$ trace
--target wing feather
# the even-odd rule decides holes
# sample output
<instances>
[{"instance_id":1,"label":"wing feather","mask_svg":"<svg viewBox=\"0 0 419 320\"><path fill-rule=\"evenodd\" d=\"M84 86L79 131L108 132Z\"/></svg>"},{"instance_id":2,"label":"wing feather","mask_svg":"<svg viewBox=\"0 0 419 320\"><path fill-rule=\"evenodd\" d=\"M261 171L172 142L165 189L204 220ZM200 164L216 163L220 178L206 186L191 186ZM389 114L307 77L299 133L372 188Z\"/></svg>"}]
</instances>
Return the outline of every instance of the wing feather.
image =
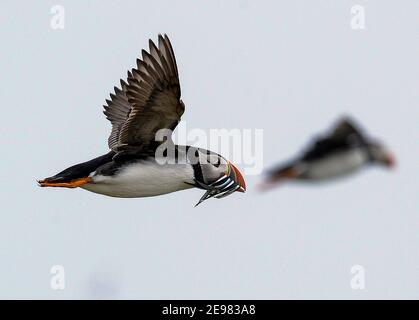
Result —
<instances>
[{"instance_id":1,"label":"wing feather","mask_svg":"<svg viewBox=\"0 0 419 320\"><path fill-rule=\"evenodd\" d=\"M121 84L122 90L116 87L114 89L115 94L110 94L111 99L106 100L107 105L104 105L104 113L107 119L111 121L112 127L111 133L108 139L108 144L109 148L113 150L117 147L119 138L119 134L122 127L129 115L131 108L126 95L126 88L127 84L121 80Z\"/></svg>"},{"instance_id":2,"label":"wing feather","mask_svg":"<svg viewBox=\"0 0 419 320\"><path fill-rule=\"evenodd\" d=\"M330 134L324 137L317 138L309 149L306 151L302 157L302 160L306 161L310 161L318 159L323 157L333 152L344 150L348 148L357 146L361 146L366 144L366 139L362 133L354 123L348 118L342 118L333 128Z\"/></svg>"},{"instance_id":3,"label":"wing feather","mask_svg":"<svg viewBox=\"0 0 419 320\"><path fill-rule=\"evenodd\" d=\"M110 148L119 153L148 153L153 152L158 144L155 140L156 133L161 129L174 129L178 123L184 111L184 105L180 98L181 93L177 67L174 53L169 38L165 35L158 35L158 47L153 41L149 39L149 52L142 50L141 54L142 58L136 61L137 67L127 72L127 82L121 81L121 88L115 87L110 100L106 100L107 105L103 106L106 117L112 122L112 130L108 142Z\"/></svg>"}]
</instances>

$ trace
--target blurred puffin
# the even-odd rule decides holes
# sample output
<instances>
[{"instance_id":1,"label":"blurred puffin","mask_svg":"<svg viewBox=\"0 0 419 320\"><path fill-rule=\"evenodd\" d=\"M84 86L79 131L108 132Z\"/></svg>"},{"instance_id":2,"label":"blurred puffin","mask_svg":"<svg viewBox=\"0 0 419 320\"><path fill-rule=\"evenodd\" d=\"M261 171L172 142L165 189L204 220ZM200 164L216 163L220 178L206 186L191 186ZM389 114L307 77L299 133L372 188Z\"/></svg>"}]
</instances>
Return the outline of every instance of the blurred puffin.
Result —
<instances>
[{"instance_id":1,"label":"blurred puffin","mask_svg":"<svg viewBox=\"0 0 419 320\"><path fill-rule=\"evenodd\" d=\"M221 198L238 191L243 193L246 189L244 178L236 167L223 157L213 152L199 148L175 145L171 138L171 131L175 129L186 107L180 98L181 92L176 61L172 46L167 35L158 35L158 46L149 39L149 52L142 50L142 59L137 59L137 67L128 72L127 82L121 80L121 88L114 87L115 93L110 95L111 99L106 101L104 113L113 126L108 141L110 151L106 154L86 162L75 165L51 177L37 181L41 187L56 187L75 188L80 187L89 191L109 196L127 198L156 196L194 187L206 190L206 192L196 205L212 197ZM166 131L166 135L160 133Z\"/></svg>"},{"instance_id":2,"label":"blurred puffin","mask_svg":"<svg viewBox=\"0 0 419 320\"><path fill-rule=\"evenodd\" d=\"M390 152L380 143L365 136L354 122L346 117L340 120L335 126L330 134L315 140L312 146L305 152L294 160L279 166L268 171L265 182L261 185L261 189L268 189L283 181L290 180L315 181L322 181L347 175L371 164L379 164L388 167L394 166L395 162L394 158Z\"/></svg>"}]
</instances>

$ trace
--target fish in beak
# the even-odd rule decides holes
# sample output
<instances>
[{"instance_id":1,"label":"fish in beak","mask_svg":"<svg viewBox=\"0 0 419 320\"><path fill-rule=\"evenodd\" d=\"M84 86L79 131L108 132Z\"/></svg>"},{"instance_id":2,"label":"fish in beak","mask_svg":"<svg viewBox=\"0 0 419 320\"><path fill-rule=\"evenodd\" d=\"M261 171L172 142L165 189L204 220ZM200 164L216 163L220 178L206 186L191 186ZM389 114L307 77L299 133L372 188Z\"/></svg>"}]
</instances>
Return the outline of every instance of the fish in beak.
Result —
<instances>
[{"instance_id":1,"label":"fish in beak","mask_svg":"<svg viewBox=\"0 0 419 320\"><path fill-rule=\"evenodd\" d=\"M195 206L196 207L204 201L213 197L218 199L223 198L237 191L240 192L246 192L246 186L245 181L239 170L232 164L228 161L228 169L226 173L217 180L209 185L207 185L198 182L198 186L206 190L206 192Z\"/></svg>"}]
</instances>

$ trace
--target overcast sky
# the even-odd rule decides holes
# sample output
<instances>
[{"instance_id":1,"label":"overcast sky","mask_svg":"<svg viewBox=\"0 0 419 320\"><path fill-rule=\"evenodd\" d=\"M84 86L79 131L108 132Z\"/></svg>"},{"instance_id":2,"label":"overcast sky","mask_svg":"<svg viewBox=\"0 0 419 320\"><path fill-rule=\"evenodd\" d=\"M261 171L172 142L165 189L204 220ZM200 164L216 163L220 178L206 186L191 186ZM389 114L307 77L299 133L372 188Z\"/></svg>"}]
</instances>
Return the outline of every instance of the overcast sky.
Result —
<instances>
[{"instance_id":1,"label":"overcast sky","mask_svg":"<svg viewBox=\"0 0 419 320\"><path fill-rule=\"evenodd\" d=\"M418 192L419 84L418 1L255 1L247 0L213 1L4 1L0 2L0 91L2 114L2 141L0 239L0 298L278 298L419 298L419 231ZM254 189L261 176L247 176L248 192L194 206L203 190L188 190L154 198L116 199L79 190L39 189L34 180L52 175L69 166L106 153L110 125L102 113L102 105L112 89L133 65L149 38L157 39L158 33L168 33L176 53L186 111L183 118L188 129L263 129L263 166L268 167L293 157L315 134L325 132L341 114L349 114L358 120L370 135L381 139L398 157L398 167L391 171L380 168L370 168L342 181L313 186L287 185L264 195ZM357 3L365 7L365 30L351 30L351 7ZM50 268L61 264L65 269L65 290L52 290ZM359 264L365 269L365 290L352 290L350 268ZM58 3L65 8L65 30L51 28L51 8Z\"/></svg>"}]
</instances>

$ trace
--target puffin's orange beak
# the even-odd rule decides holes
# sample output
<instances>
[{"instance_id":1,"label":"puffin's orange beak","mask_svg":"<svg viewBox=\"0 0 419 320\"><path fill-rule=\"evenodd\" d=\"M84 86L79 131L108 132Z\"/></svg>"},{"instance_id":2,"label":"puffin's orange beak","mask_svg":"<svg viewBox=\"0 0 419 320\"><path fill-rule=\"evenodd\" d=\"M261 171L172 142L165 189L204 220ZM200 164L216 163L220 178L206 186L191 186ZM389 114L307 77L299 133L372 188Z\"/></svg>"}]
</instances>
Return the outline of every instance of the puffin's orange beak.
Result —
<instances>
[{"instance_id":1,"label":"puffin's orange beak","mask_svg":"<svg viewBox=\"0 0 419 320\"><path fill-rule=\"evenodd\" d=\"M236 190L240 192L245 192L246 190L246 184L244 179L240 171L231 163L229 163L232 171L233 174L234 172L234 176L232 176L233 180L240 186L239 189Z\"/></svg>"}]
</instances>

